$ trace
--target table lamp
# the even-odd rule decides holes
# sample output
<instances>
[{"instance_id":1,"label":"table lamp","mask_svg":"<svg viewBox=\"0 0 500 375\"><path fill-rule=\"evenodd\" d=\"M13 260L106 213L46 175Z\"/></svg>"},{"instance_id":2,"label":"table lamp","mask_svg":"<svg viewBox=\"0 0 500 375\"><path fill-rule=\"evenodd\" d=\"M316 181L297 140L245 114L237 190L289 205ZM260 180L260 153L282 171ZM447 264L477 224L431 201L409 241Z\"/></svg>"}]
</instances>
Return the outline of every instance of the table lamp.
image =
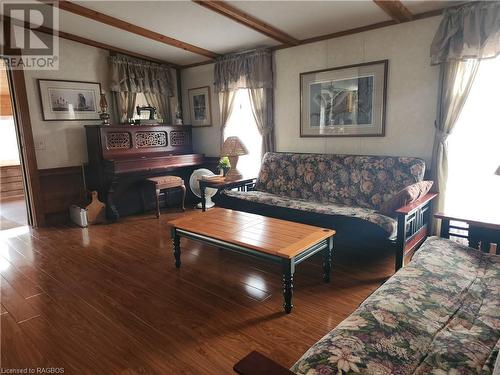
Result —
<instances>
[{"instance_id":1,"label":"table lamp","mask_svg":"<svg viewBox=\"0 0 500 375\"><path fill-rule=\"evenodd\" d=\"M229 160L230 164L230 169L226 175L226 179L234 179L241 178L242 174L238 171L237 166L239 156L249 154L247 149L238 137L234 136L229 136L224 142L222 147L221 156L227 156Z\"/></svg>"}]
</instances>

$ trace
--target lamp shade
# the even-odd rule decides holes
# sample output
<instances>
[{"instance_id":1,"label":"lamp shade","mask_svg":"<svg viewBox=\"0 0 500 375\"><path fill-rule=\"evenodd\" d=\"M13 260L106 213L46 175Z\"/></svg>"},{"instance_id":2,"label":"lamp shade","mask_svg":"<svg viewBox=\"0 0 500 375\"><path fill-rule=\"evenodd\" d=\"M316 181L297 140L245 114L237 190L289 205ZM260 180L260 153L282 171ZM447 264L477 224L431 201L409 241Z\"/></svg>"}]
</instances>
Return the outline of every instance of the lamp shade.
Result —
<instances>
[{"instance_id":1,"label":"lamp shade","mask_svg":"<svg viewBox=\"0 0 500 375\"><path fill-rule=\"evenodd\" d=\"M224 141L221 152L221 156L239 156L248 154L248 150L247 149L238 137L234 136L230 136Z\"/></svg>"}]
</instances>

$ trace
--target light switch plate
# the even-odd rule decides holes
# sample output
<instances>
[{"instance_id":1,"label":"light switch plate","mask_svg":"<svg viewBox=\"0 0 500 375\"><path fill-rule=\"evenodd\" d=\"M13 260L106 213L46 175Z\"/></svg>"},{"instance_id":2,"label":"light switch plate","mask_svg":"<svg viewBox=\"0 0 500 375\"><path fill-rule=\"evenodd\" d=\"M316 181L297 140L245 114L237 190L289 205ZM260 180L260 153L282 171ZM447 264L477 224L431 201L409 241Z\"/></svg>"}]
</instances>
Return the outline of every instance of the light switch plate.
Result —
<instances>
[{"instance_id":1,"label":"light switch plate","mask_svg":"<svg viewBox=\"0 0 500 375\"><path fill-rule=\"evenodd\" d=\"M41 138L34 140L34 146L35 150L45 150L46 148L46 144L45 139Z\"/></svg>"}]
</instances>

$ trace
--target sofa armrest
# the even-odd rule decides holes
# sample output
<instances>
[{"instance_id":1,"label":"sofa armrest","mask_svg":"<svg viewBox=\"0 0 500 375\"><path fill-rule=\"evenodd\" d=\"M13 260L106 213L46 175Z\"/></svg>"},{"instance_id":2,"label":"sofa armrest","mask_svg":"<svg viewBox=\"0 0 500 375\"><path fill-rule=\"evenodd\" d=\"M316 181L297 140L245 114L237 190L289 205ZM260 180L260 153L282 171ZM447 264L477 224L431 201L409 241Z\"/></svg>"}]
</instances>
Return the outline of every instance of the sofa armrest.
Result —
<instances>
[{"instance_id":1,"label":"sofa armrest","mask_svg":"<svg viewBox=\"0 0 500 375\"><path fill-rule=\"evenodd\" d=\"M396 271L400 269L405 263L405 259L409 259L418 248L418 246L424 242L427 236L431 233L432 219L432 201L438 195L435 193L428 193L423 197L407 205L395 210L398 224L396 243Z\"/></svg>"},{"instance_id":2,"label":"sofa armrest","mask_svg":"<svg viewBox=\"0 0 500 375\"><path fill-rule=\"evenodd\" d=\"M252 351L252 352L238 362L234 365L233 369L237 374L244 375L294 375L294 373L270 359L264 355L256 351Z\"/></svg>"},{"instance_id":3,"label":"sofa armrest","mask_svg":"<svg viewBox=\"0 0 500 375\"><path fill-rule=\"evenodd\" d=\"M405 206L401 207L394 212L399 215L401 214L406 215L407 215L418 208L422 207L423 206L434 199L439 194L435 193L427 193L426 195L419 199Z\"/></svg>"}]
</instances>

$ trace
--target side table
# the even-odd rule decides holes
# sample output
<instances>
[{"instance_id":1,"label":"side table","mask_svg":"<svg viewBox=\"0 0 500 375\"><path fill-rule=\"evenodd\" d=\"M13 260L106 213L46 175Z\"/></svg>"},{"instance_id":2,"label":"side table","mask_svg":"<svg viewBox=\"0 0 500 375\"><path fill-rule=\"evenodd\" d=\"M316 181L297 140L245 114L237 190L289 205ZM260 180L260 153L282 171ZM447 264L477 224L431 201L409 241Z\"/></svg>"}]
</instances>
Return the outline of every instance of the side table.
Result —
<instances>
[{"instance_id":1,"label":"side table","mask_svg":"<svg viewBox=\"0 0 500 375\"><path fill-rule=\"evenodd\" d=\"M490 217L487 215L481 215L481 218L470 215L459 214L439 212L434 217L441 220L441 228L440 237L447 238L453 237L466 239L470 247L478 249L484 252L491 252L492 248L496 250L496 254L500 254L500 217ZM458 225L453 222L460 222L466 225Z\"/></svg>"},{"instance_id":2,"label":"side table","mask_svg":"<svg viewBox=\"0 0 500 375\"><path fill-rule=\"evenodd\" d=\"M220 176L215 176L211 178L200 179L199 182L202 204L202 211L206 211L205 188L212 188L220 190L225 190L232 189L236 188L241 191L248 191L252 189L255 185L256 177L252 176L253 177L243 176L242 178L234 179L221 179Z\"/></svg>"}]
</instances>

